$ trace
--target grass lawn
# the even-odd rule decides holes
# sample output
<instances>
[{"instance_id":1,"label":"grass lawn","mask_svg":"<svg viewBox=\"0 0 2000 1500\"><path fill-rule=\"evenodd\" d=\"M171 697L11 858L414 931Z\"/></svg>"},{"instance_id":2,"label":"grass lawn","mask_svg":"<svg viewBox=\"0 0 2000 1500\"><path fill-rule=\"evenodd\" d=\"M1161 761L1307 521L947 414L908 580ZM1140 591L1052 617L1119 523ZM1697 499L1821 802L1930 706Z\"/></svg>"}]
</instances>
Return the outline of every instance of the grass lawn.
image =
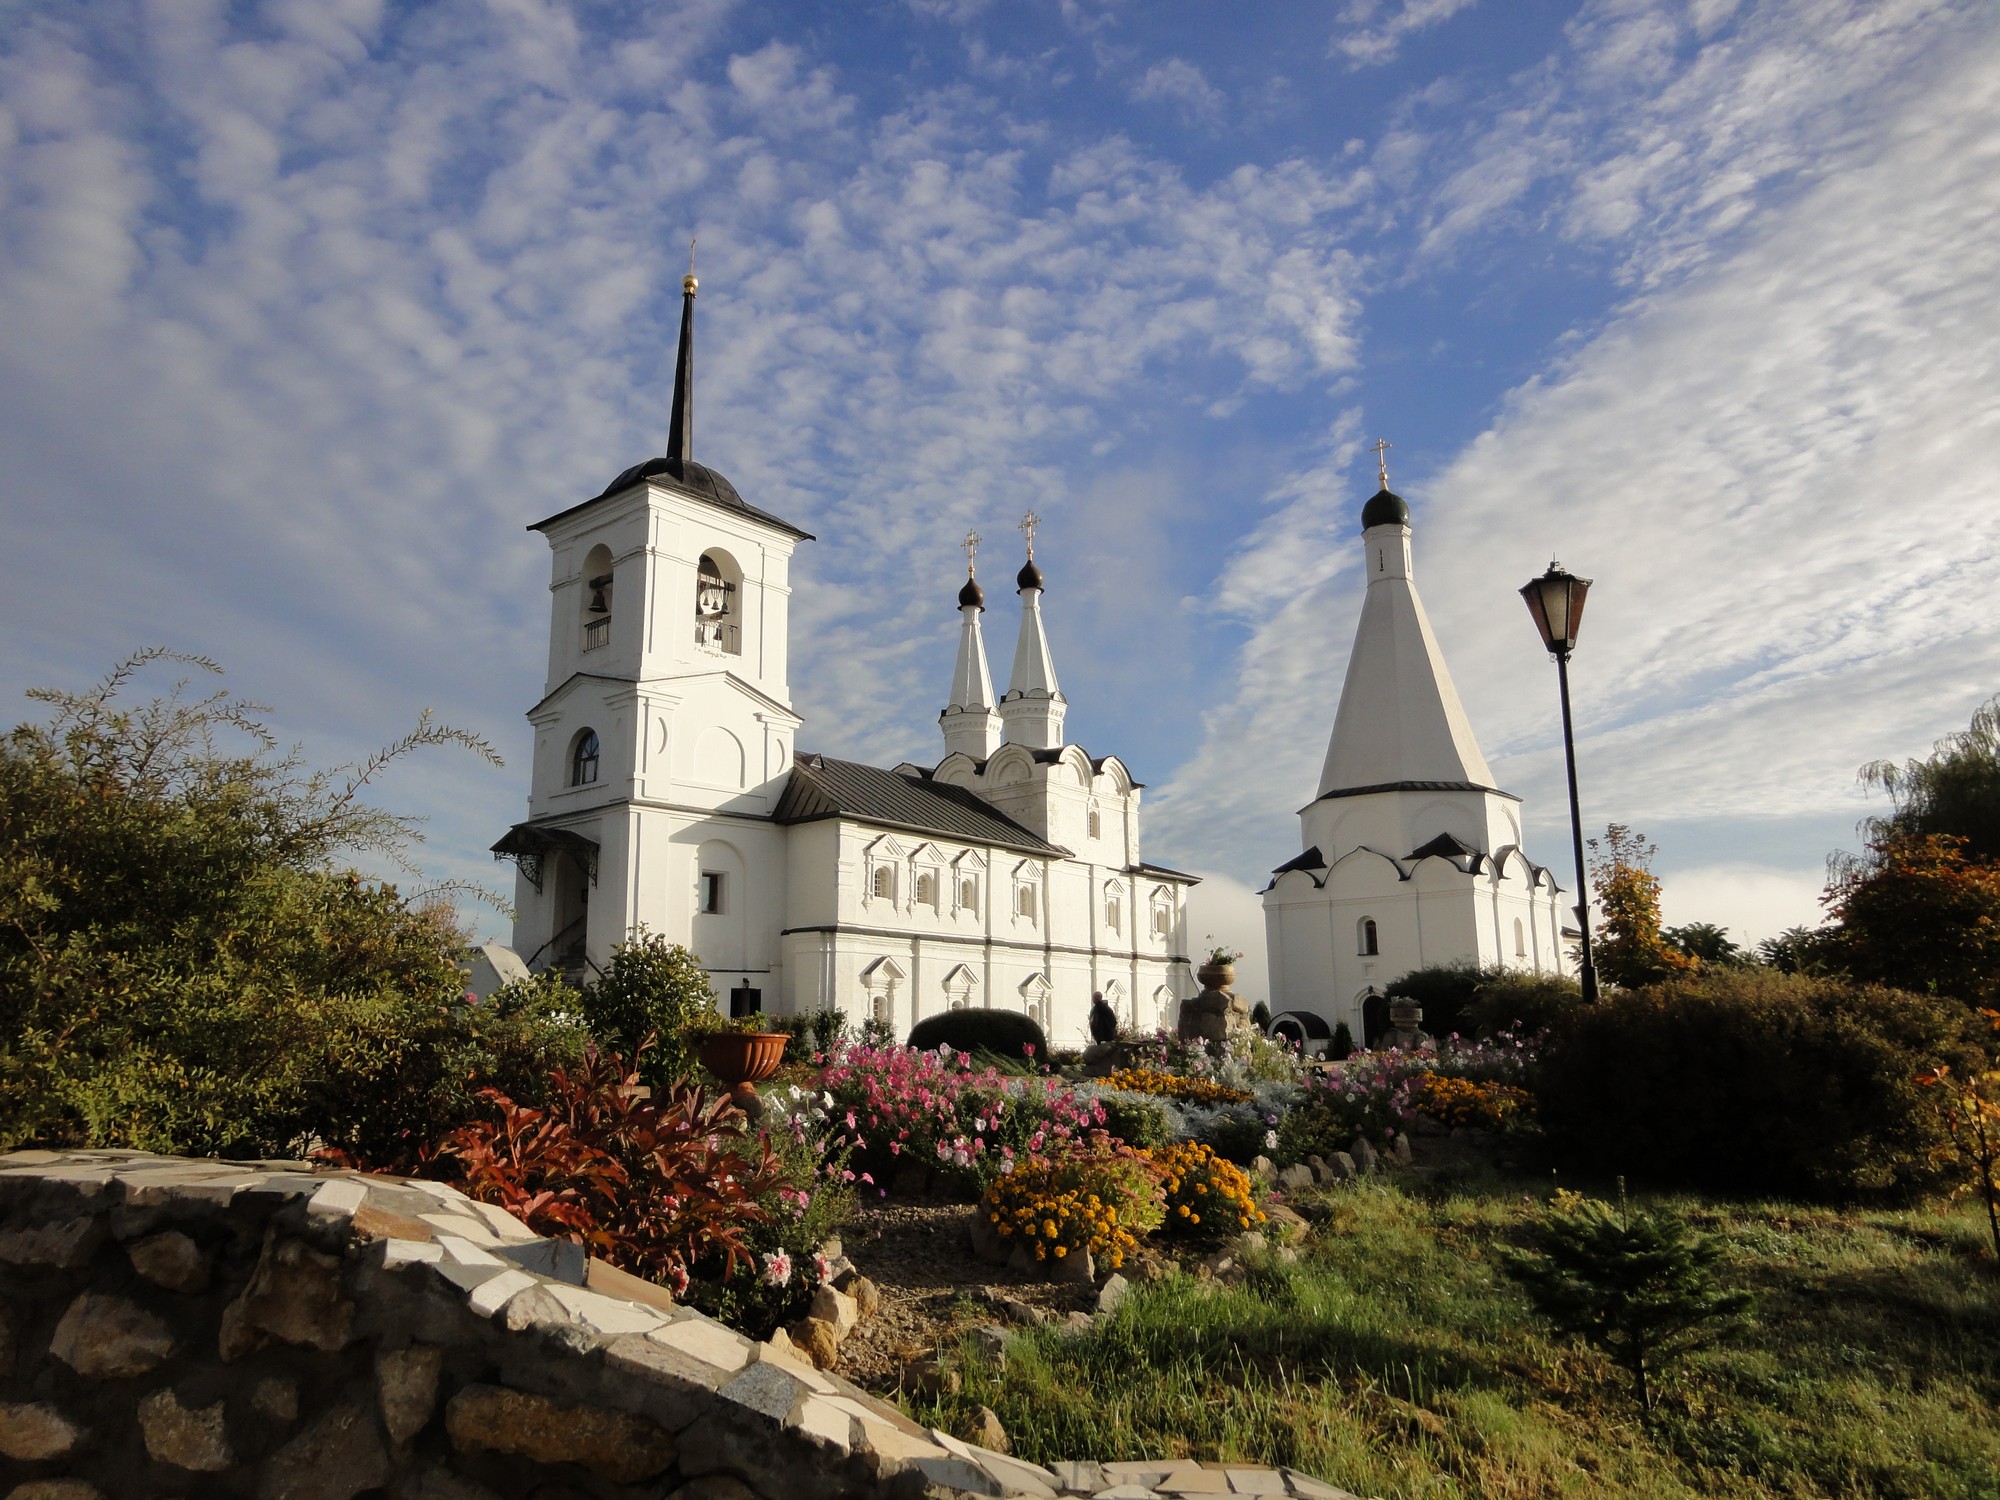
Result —
<instances>
[{"instance_id":1,"label":"grass lawn","mask_svg":"<svg viewBox=\"0 0 2000 1500\"><path fill-rule=\"evenodd\" d=\"M1494 1262L1494 1246L1515 1240L1546 1185L1476 1171L1424 1187L1376 1179L1297 1204L1317 1225L1299 1264L1259 1266L1242 1285L1223 1286L1180 1275L1141 1288L1084 1336L1042 1328L1012 1343L1003 1373L964 1348L965 1390L947 1405L912 1408L946 1428L978 1402L997 1411L1019 1456L1038 1461L1176 1456L1291 1465L1366 1496L1795 1496L2000 1497L2000 1280L1971 1212L1845 1210L1669 1198L1732 1243L1727 1276L1759 1296L1747 1323L1661 1380L1658 1411L1642 1416L1621 1373L1585 1346L1552 1336Z\"/></svg>"}]
</instances>

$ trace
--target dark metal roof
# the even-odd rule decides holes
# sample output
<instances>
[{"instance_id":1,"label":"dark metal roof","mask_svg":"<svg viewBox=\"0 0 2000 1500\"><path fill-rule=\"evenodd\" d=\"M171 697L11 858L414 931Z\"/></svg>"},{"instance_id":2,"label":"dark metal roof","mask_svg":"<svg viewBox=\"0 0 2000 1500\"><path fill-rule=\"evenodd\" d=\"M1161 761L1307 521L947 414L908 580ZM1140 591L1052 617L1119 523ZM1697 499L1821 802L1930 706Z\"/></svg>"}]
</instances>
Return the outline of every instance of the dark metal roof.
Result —
<instances>
[{"instance_id":1,"label":"dark metal roof","mask_svg":"<svg viewBox=\"0 0 2000 1500\"><path fill-rule=\"evenodd\" d=\"M1031 557L1017 575L1017 592L1032 588L1039 590L1044 589L1044 580L1041 571Z\"/></svg>"},{"instance_id":2,"label":"dark metal roof","mask_svg":"<svg viewBox=\"0 0 2000 1500\"><path fill-rule=\"evenodd\" d=\"M1051 764L1060 760L1067 745L1056 747L1031 749L1030 754L1038 763ZM1093 774L1101 774L1105 764L1112 756L1093 756L1081 746L1077 745L1091 765ZM1147 784L1131 778L1129 766L1124 768L1134 790L1144 788ZM982 772L985 763L979 762Z\"/></svg>"},{"instance_id":3,"label":"dark metal roof","mask_svg":"<svg viewBox=\"0 0 2000 1500\"><path fill-rule=\"evenodd\" d=\"M698 463L658 456L626 469L595 497L531 524L527 529L538 532L594 504L648 481L668 487L727 512L768 524L801 540L814 540L813 535L776 516L747 504L724 476Z\"/></svg>"},{"instance_id":4,"label":"dark metal roof","mask_svg":"<svg viewBox=\"0 0 2000 1500\"><path fill-rule=\"evenodd\" d=\"M1364 506L1361 519L1364 530L1380 525L1409 525L1410 513L1407 502L1384 486Z\"/></svg>"},{"instance_id":5,"label":"dark metal roof","mask_svg":"<svg viewBox=\"0 0 2000 1500\"><path fill-rule=\"evenodd\" d=\"M895 829L1038 854L1068 857L1069 851L1043 840L963 787L935 782L924 776L811 754L799 755L772 816L781 825L839 817Z\"/></svg>"},{"instance_id":6,"label":"dark metal roof","mask_svg":"<svg viewBox=\"0 0 2000 1500\"><path fill-rule=\"evenodd\" d=\"M1442 856L1450 858L1472 858L1481 856L1481 851L1447 832L1440 834L1411 853L1408 858L1414 860L1432 856Z\"/></svg>"},{"instance_id":7,"label":"dark metal roof","mask_svg":"<svg viewBox=\"0 0 2000 1500\"><path fill-rule=\"evenodd\" d=\"M1385 792L1408 791L1467 791L1493 794L1519 803L1521 797L1496 788L1463 781L1441 781L1412 780L1334 789L1321 794L1316 800L1329 800Z\"/></svg>"},{"instance_id":8,"label":"dark metal roof","mask_svg":"<svg viewBox=\"0 0 2000 1500\"><path fill-rule=\"evenodd\" d=\"M983 612L984 604L983 590L974 578L969 576L958 595L958 603L961 608L969 605L979 607Z\"/></svg>"},{"instance_id":9,"label":"dark metal roof","mask_svg":"<svg viewBox=\"0 0 2000 1500\"><path fill-rule=\"evenodd\" d=\"M1126 867L1126 872L1132 874L1166 877L1192 884L1201 883L1201 877L1149 862L1142 862Z\"/></svg>"},{"instance_id":10,"label":"dark metal roof","mask_svg":"<svg viewBox=\"0 0 2000 1500\"><path fill-rule=\"evenodd\" d=\"M1321 853L1319 847L1315 845L1309 848L1301 854L1275 868L1271 873L1275 877L1293 871L1303 871L1308 872L1326 867L1326 862Z\"/></svg>"}]
</instances>

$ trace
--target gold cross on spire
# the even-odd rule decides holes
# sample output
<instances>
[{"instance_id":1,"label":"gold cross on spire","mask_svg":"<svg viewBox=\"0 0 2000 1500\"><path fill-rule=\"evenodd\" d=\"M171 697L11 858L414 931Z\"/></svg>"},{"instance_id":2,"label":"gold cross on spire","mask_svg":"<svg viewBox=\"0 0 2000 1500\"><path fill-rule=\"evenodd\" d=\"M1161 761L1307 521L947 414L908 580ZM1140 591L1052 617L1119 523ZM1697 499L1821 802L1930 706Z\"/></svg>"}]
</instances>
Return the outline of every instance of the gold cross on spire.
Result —
<instances>
[{"instance_id":1,"label":"gold cross on spire","mask_svg":"<svg viewBox=\"0 0 2000 1500\"><path fill-rule=\"evenodd\" d=\"M976 530L969 530L964 541L960 545L967 555L968 567L968 577L974 576L974 560L977 549L983 539Z\"/></svg>"},{"instance_id":2,"label":"gold cross on spire","mask_svg":"<svg viewBox=\"0 0 2000 1500\"><path fill-rule=\"evenodd\" d=\"M690 252L688 272L684 278L684 294L694 296L699 283L694 275L696 238L690 237Z\"/></svg>"},{"instance_id":3,"label":"gold cross on spire","mask_svg":"<svg viewBox=\"0 0 2000 1500\"><path fill-rule=\"evenodd\" d=\"M1381 487L1387 491L1389 484L1389 478L1386 466L1386 452L1392 445L1385 440L1379 438L1370 451L1375 452L1378 458L1378 464Z\"/></svg>"},{"instance_id":4,"label":"gold cross on spire","mask_svg":"<svg viewBox=\"0 0 2000 1500\"><path fill-rule=\"evenodd\" d=\"M1041 519L1031 509L1024 517L1018 528L1024 533L1027 545L1027 556L1032 561L1034 554L1034 540L1036 528L1041 524Z\"/></svg>"}]
</instances>

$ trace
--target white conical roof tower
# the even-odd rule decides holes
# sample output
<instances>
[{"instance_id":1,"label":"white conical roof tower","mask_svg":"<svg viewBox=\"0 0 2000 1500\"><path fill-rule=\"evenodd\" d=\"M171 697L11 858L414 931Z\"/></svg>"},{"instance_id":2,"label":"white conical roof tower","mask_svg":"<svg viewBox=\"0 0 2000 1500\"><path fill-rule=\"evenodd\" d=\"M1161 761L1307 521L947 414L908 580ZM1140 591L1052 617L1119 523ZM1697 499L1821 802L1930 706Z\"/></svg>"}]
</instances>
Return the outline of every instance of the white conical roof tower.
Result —
<instances>
[{"instance_id":1,"label":"white conical roof tower","mask_svg":"<svg viewBox=\"0 0 2000 1500\"><path fill-rule=\"evenodd\" d=\"M1040 612L1044 578L1034 560L1033 536L1040 519L1031 512L1020 525L1027 537L1027 561L1017 577L1017 589L1022 602L1021 624L1008 689L1000 704L1005 742L1033 749L1050 749L1062 746L1066 703L1058 684Z\"/></svg>"},{"instance_id":2,"label":"white conical roof tower","mask_svg":"<svg viewBox=\"0 0 2000 1500\"><path fill-rule=\"evenodd\" d=\"M974 574L974 557L980 537L972 531L963 544L968 555L968 577L957 598L962 622L949 704L939 717L947 755L962 752L983 763L1001 744L1001 720L994 706L994 694L980 622L984 608L983 593Z\"/></svg>"},{"instance_id":3,"label":"white conical roof tower","mask_svg":"<svg viewBox=\"0 0 2000 1500\"><path fill-rule=\"evenodd\" d=\"M1412 578L1410 512L1404 501L1389 490L1385 463L1379 492L1365 504L1362 519L1367 586L1332 734L1319 783L1318 796L1425 783L1484 789L1493 788L1493 776L1475 740Z\"/></svg>"}]
</instances>

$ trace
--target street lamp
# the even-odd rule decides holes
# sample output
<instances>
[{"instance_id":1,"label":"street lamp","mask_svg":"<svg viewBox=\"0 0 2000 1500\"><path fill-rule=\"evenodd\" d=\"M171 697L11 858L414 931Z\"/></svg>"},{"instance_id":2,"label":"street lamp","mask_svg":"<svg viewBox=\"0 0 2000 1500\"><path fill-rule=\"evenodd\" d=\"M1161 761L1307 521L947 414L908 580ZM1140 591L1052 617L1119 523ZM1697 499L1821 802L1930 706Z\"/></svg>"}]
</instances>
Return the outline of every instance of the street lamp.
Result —
<instances>
[{"instance_id":1,"label":"street lamp","mask_svg":"<svg viewBox=\"0 0 2000 1500\"><path fill-rule=\"evenodd\" d=\"M1578 894L1577 914L1581 938L1581 985L1585 1003L1594 1003L1598 997L1596 974L1592 956L1588 918L1589 890L1587 886L1578 794L1567 664L1576 642L1578 628L1591 581L1568 573L1553 559L1547 572L1520 589L1546 647L1557 663Z\"/></svg>"}]
</instances>

